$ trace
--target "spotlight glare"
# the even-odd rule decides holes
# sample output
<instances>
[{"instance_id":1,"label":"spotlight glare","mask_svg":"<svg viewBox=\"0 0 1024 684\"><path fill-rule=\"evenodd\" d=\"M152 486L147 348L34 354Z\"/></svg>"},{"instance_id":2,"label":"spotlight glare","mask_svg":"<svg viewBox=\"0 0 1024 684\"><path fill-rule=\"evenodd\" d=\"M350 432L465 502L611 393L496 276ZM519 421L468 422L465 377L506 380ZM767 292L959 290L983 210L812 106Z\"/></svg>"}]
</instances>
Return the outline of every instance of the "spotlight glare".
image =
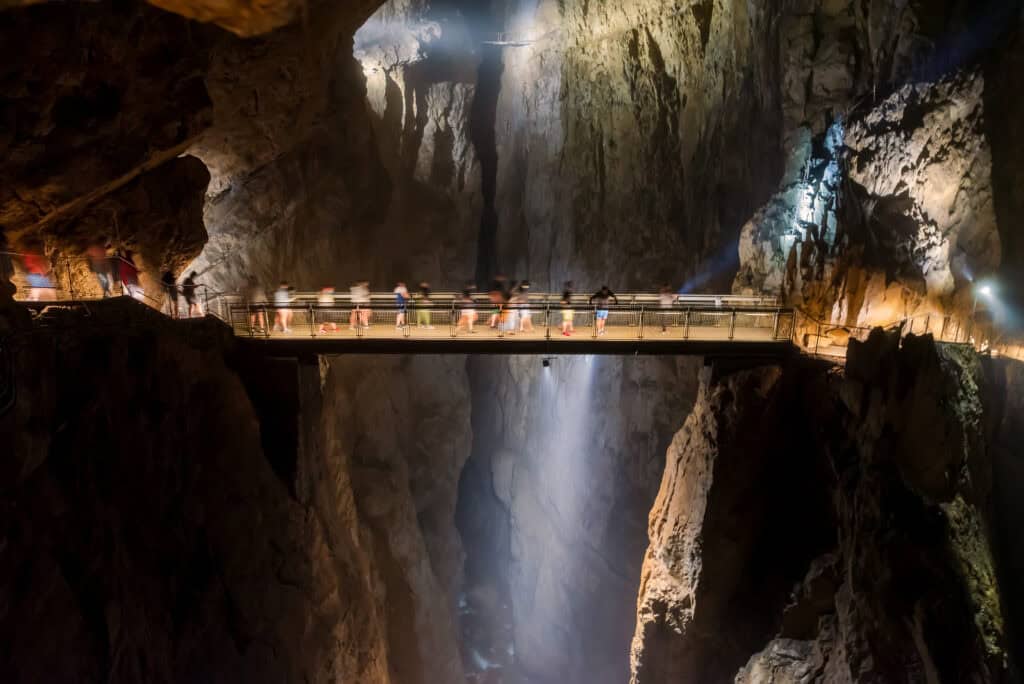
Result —
<instances>
[{"instance_id":1,"label":"spotlight glare","mask_svg":"<svg viewBox=\"0 0 1024 684\"><path fill-rule=\"evenodd\" d=\"M992 294L992 289L990 286L986 285L980 288L980 293L989 298Z\"/></svg>"}]
</instances>

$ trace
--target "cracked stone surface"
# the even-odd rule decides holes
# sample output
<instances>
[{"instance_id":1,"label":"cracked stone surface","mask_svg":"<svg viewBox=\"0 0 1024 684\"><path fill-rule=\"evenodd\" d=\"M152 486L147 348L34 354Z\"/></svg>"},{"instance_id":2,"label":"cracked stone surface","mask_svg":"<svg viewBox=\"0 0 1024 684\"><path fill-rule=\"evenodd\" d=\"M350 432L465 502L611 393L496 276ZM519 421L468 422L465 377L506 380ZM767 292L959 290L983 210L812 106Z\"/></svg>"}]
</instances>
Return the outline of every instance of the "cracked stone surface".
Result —
<instances>
[{"instance_id":1,"label":"cracked stone surface","mask_svg":"<svg viewBox=\"0 0 1024 684\"><path fill-rule=\"evenodd\" d=\"M1015 472L989 448L1009 426L987 423L983 416L1002 413L1005 387L1001 369L988 368L973 352L934 344L930 338L910 338L898 349L895 338L875 332L866 344L854 342L843 374L809 362L736 371L705 369L694 410L669 448L667 470L650 517L650 546L645 559L632 656L632 682L688 681L799 682L943 681L963 677L986 682L1018 681L1014 627L1018 609L999 597L1014 592L1014 553L1002 537L1011 506L993 486L997 472Z\"/></svg>"}]
</instances>

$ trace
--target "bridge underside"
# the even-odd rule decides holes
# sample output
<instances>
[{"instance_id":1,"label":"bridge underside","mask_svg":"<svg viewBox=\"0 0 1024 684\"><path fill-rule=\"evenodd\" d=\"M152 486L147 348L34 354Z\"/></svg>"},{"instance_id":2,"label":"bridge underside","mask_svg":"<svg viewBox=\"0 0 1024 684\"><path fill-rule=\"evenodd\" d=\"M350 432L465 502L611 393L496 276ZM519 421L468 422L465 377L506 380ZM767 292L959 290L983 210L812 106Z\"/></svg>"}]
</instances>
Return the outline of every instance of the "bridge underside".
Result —
<instances>
[{"instance_id":1,"label":"bridge underside","mask_svg":"<svg viewBox=\"0 0 1024 684\"><path fill-rule=\"evenodd\" d=\"M522 339L494 338L472 339L460 338L448 339L312 338L301 339L293 338L240 338L239 343L248 351L277 357L297 357L315 355L385 354L429 354L533 355L544 356L573 355L688 355L721 358L780 358L796 353L796 347L788 340L735 340L723 345L722 341L666 339L623 340L595 339L589 336L571 339Z\"/></svg>"}]
</instances>

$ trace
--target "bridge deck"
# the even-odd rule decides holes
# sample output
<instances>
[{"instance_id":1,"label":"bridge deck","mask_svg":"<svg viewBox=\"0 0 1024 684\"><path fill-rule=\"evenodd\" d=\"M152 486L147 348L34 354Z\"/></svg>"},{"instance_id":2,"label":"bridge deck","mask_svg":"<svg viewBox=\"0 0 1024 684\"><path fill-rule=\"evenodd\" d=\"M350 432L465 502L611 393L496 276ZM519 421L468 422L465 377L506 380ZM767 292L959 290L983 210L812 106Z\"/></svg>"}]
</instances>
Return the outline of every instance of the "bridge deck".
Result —
<instances>
[{"instance_id":1,"label":"bridge deck","mask_svg":"<svg viewBox=\"0 0 1024 684\"><path fill-rule=\"evenodd\" d=\"M404 315L392 299L359 304L344 300L325 305L308 299L297 299L287 304L231 305L222 313L237 334L247 345L276 353L365 353L624 354L679 354L778 355L790 348L794 325L794 311L777 306L737 300L720 306L712 297L666 307L636 298L629 304L610 305L600 309L578 300L569 305L552 304L546 294L528 304L497 305L484 302L410 303ZM572 323L571 335L563 335L563 324ZM603 332L598 327L600 317L606 317ZM471 331L468 318L475 320Z\"/></svg>"},{"instance_id":2,"label":"bridge deck","mask_svg":"<svg viewBox=\"0 0 1024 684\"><path fill-rule=\"evenodd\" d=\"M684 329L676 326L661 334L659 326L645 329L641 339L639 326L608 326L605 335L595 336L592 329L579 329L571 336L563 336L559 329L536 328L532 333L502 333L481 325L471 334L463 330L452 336L447 326L423 329L413 327L407 332L390 325L377 324L356 333L346 328L337 332L313 335L309 329L291 333L273 332L268 336L240 337L248 348L276 355L293 356L307 354L407 354L511 354L538 355L579 354L707 355L726 356L781 356L796 350L790 339L773 339L771 328L735 329L731 340L727 328L691 327L684 338Z\"/></svg>"},{"instance_id":3,"label":"bridge deck","mask_svg":"<svg viewBox=\"0 0 1024 684\"><path fill-rule=\"evenodd\" d=\"M553 303L551 295L532 296L529 304L493 304L479 298L467 302L442 295L427 302L415 301L400 309L392 296L374 295L369 303L357 303L340 295L326 304L310 294L297 294L287 302L240 304L237 294L210 301L206 310L226 323L245 348L253 352L287 356L364 353L439 354L680 354L752 357L785 355L794 349L795 312L764 299L723 296L700 296L677 300L670 306L661 304L648 295L629 295L629 303L594 307L584 298L574 298L570 304ZM105 306L103 301L24 302L28 307L41 310L53 305ZM571 322L571 334L563 335L563 327Z\"/></svg>"}]
</instances>

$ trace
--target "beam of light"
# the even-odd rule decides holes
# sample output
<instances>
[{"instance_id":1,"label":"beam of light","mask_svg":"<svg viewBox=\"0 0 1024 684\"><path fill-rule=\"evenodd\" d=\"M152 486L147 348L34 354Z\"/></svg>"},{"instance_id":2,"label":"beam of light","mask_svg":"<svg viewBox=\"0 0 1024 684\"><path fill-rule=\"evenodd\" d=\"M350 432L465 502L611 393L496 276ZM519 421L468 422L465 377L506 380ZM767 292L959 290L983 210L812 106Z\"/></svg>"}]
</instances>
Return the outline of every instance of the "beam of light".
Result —
<instances>
[{"instance_id":1,"label":"beam of light","mask_svg":"<svg viewBox=\"0 0 1024 684\"><path fill-rule=\"evenodd\" d=\"M403 20L394 20L389 11L389 5L385 4L356 31L353 41L353 56L360 62L365 75L397 66L410 64L425 59L425 47L442 37L442 26L436 21L422 20L411 22Z\"/></svg>"},{"instance_id":2,"label":"beam of light","mask_svg":"<svg viewBox=\"0 0 1024 684\"><path fill-rule=\"evenodd\" d=\"M923 80L933 80L958 68L975 61L982 51L990 50L1007 31L1007 27L1016 24L1018 9L1015 2L988 3L988 12L975 17L973 22L965 29L958 26L953 28L951 33L937 40L937 46L913 73L911 77Z\"/></svg>"},{"instance_id":3,"label":"beam of light","mask_svg":"<svg viewBox=\"0 0 1024 684\"><path fill-rule=\"evenodd\" d=\"M554 357L549 367L535 366L540 376L538 386L531 391L532 408L525 457L530 466L517 468L514 511L528 519L514 526L512 546L516 549L513 562L531 571L510 577L515 617L515 649L517 653L528 652L541 662L569 664L572 644L560 638L577 619L586 606L574 605L571 599L581 595L578 584L592 558L579 557L579 536L594 525L594 508L604 504L599 495L601 484L594 481L602 472L594 437L601 432L600 415L595 415L595 407L601 405L594 396L595 380L603 367L602 359L574 356ZM538 600L537 584L553 584L565 586L542 591Z\"/></svg>"},{"instance_id":4,"label":"beam of light","mask_svg":"<svg viewBox=\"0 0 1024 684\"><path fill-rule=\"evenodd\" d=\"M734 273L739 265L738 245L733 241L711 257L702 261L700 265L701 270L685 282L678 290L678 294L688 294L696 292L709 283L712 279L723 276L730 272Z\"/></svg>"}]
</instances>

